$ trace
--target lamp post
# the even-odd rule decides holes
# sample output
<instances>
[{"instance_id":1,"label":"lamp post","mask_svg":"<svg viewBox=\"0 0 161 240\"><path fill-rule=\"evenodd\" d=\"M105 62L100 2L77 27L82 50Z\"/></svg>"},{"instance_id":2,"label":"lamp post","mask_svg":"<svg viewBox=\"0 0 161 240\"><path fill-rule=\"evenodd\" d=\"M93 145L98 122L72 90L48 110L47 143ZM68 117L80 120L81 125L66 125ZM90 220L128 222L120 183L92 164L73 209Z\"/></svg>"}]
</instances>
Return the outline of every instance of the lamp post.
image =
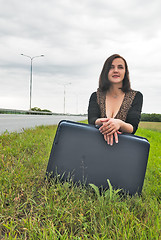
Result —
<instances>
[{"instance_id":1,"label":"lamp post","mask_svg":"<svg viewBox=\"0 0 161 240\"><path fill-rule=\"evenodd\" d=\"M64 86L64 115L65 113L65 107L66 93L66 86L71 84L70 81L69 83L65 83Z\"/></svg>"},{"instance_id":2,"label":"lamp post","mask_svg":"<svg viewBox=\"0 0 161 240\"><path fill-rule=\"evenodd\" d=\"M44 55L42 55L31 57L27 55L23 54L20 55L30 58L31 62L30 73L30 109L28 110L31 110L31 104L32 90L32 63L34 58L40 57L44 57Z\"/></svg>"}]
</instances>

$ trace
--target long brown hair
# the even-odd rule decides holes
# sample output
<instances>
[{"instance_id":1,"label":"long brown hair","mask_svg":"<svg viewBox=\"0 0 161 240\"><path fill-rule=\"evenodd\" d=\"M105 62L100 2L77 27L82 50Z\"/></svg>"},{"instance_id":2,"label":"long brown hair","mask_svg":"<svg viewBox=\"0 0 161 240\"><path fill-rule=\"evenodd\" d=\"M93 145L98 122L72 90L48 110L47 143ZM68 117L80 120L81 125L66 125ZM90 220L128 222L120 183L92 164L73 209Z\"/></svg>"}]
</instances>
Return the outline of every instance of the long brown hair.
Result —
<instances>
[{"instance_id":1,"label":"long brown hair","mask_svg":"<svg viewBox=\"0 0 161 240\"><path fill-rule=\"evenodd\" d=\"M128 66L126 61L123 57L118 54L113 54L115 55L111 55L105 62L103 66L103 68L100 75L99 82L99 89L102 91L106 91L110 88L111 84L108 78L108 74L112 64L113 60L117 58L121 58L125 63L125 76L124 76L122 88L121 88L123 92L127 92L131 89L130 84L129 73Z\"/></svg>"}]
</instances>

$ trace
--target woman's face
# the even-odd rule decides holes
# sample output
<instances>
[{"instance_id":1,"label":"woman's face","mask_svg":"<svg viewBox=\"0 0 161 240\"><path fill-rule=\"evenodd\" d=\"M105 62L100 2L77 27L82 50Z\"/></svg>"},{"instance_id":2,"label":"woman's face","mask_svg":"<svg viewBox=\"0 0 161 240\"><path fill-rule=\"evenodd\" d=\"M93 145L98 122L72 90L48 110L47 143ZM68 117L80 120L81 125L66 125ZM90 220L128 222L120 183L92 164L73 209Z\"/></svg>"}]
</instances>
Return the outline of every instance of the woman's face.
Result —
<instances>
[{"instance_id":1,"label":"woman's face","mask_svg":"<svg viewBox=\"0 0 161 240\"><path fill-rule=\"evenodd\" d=\"M115 84L122 83L123 80L125 75L125 64L124 60L120 58L115 58L117 59L114 59L111 65L111 67L108 73L108 78L111 83Z\"/></svg>"}]
</instances>

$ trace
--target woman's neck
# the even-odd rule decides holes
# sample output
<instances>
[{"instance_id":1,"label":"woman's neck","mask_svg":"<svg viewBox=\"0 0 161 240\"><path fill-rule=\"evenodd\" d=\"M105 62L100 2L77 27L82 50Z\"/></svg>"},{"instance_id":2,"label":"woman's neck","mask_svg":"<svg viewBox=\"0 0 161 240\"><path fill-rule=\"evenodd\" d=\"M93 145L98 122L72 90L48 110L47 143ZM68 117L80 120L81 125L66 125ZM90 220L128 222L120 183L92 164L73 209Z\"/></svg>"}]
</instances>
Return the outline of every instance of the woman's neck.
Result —
<instances>
[{"instance_id":1,"label":"woman's neck","mask_svg":"<svg viewBox=\"0 0 161 240\"><path fill-rule=\"evenodd\" d=\"M114 98L118 98L118 97L123 95L125 93L117 86L115 87L114 86L110 87L111 88L107 91L107 95L108 95Z\"/></svg>"}]
</instances>

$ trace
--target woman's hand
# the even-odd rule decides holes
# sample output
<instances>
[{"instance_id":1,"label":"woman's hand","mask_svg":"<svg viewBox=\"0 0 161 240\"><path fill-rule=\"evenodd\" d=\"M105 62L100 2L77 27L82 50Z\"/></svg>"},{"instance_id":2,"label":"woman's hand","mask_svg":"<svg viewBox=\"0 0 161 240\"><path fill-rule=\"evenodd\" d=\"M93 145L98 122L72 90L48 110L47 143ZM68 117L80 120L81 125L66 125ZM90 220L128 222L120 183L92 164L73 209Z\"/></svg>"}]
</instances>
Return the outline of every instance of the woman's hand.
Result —
<instances>
[{"instance_id":1,"label":"woman's hand","mask_svg":"<svg viewBox=\"0 0 161 240\"><path fill-rule=\"evenodd\" d=\"M133 131L134 130L132 125L123 121L119 119L109 118L100 118L96 120L95 124L97 125L101 125L99 129L100 131L104 136L105 142L106 140L108 144L113 145L113 144L114 139L117 144L118 142L118 134L121 134L123 132L132 133Z\"/></svg>"},{"instance_id":2,"label":"woman's hand","mask_svg":"<svg viewBox=\"0 0 161 240\"><path fill-rule=\"evenodd\" d=\"M115 138L115 142L118 143L118 134L122 134L121 133L119 130L121 126L121 122L120 121L122 120L110 118L105 118L107 119L101 119L102 125L99 129L100 131L104 136L105 141L107 141L107 144L113 145L113 142Z\"/></svg>"},{"instance_id":3,"label":"woman's hand","mask_svg":"<svg viewBox=\"0 0 161 240\"><path fill-rule=\"evenodd\" d=\"M102 134L105 134L109 135L113 134L119 130L121 126L121 120L112 118L106 118L108 119L101 120L102 124L102 125L99 129Z\"/></svg>"}]
</instances>

